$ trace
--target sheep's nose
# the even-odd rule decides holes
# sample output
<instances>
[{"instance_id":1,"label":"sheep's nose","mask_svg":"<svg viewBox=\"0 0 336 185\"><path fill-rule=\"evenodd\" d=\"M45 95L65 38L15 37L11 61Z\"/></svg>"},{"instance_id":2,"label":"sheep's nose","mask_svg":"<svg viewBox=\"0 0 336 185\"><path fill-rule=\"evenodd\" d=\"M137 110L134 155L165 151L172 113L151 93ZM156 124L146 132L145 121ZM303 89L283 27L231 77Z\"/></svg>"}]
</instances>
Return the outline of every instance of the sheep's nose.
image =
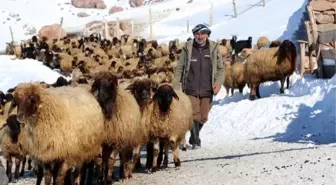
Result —
<instances>
[{"instance_id":1,"label":"sheep's nose","mask_svg":"<svg viewBox=\"0 0 336 185\"><path fill-rule=\"evenodd\" d=\"M142 98L145 99L149 98L149 96L147 92L142 92Z\"/></svg>"}]
</instances>

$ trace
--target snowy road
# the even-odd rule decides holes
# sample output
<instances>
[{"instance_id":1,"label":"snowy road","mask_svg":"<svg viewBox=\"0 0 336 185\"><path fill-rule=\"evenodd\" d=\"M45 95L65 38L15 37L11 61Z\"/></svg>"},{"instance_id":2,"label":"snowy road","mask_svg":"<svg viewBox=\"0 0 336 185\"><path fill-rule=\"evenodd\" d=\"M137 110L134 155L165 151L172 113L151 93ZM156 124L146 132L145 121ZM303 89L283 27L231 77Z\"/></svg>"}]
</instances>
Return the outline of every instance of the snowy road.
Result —
<instances>
[{"instance_id":1,"label":"snowy road","mask_svg":"<svg viewBox=\"0 0 336 185\"><path fill-rule=\"evenodd\" d=\"M181 152L181 157L182 165L180 169L175 169L173 163L169 163L169 168L165 170L159 171L153 174L135 173L132 180L126 182L114 182L115 185L127 184L134 185L152 185L156 184L169 185L173 184L208 185L231 184L240 185L249 184L285 185L294 184L299 185L320 184L331 185L336 182L336 144L324 145L321 146L305 144L292 144L273 142L261 140L249 141L230 143L219 145L212 149L206 148L195 150L190 150L186 152ZM36 179L21 179L17 184L33 185ZM172 162L172 155L170 154L170 162ZM5 164L3 158L1 163ZM142 164L146 163L143 159Z\"/></svg>"}]
</instances>

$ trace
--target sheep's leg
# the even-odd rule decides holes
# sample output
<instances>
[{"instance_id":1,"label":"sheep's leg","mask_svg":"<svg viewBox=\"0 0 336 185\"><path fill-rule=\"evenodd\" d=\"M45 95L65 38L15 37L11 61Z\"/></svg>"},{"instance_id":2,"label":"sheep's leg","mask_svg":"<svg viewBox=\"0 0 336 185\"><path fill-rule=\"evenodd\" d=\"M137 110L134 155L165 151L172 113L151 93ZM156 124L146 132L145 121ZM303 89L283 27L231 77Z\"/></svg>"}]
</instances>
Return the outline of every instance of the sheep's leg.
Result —
<instances>
[{"instance_id":1,"label":"sheep's leg","mask_svg":"<svg viewBox=\"0 0 336 185\"><path fill-rule=\"evenodd\" d=\"M32 160L30 156L29 155L28 162L28 170L31 170L33 168L32 165Z\"/></svg>"},{"instance_id":2,"label":"sheep's leg","mask_svg":"<svg viewBox=\"0 0 336 185\"><path fill-rule=\"evenodd\" d=\"M101 167L102 167L103 178L103 182L106 184L108 180L107 177L108 179L109 167L109 159L112 153L112 147L111 147L107 145L103 145L102 156L102 163Z\"/></svg>"},{"instance_id":3,"label":"sheep's leg","mask_svg":"<svg viewBox=\"0 0 336 185\"><path fill-rule=\"evenodd\" d=\"M42 180L44 171L43 166L40 164L36 164L37 166L37 176L36 185L41 185Z\"/></svg>"},{"instance_id":4,"label":"sheep's leg","mask_svg":"<svg viewBox=\"0 0 336 185\"><path fill-rule=\"evenodd\" d=\"M141 163L139 160L140 158L140 154L141 146L143 146L139 144L139 145L135 147L134 152L132 159L132 165L133 163L132 170L133 171L137 168L141 168ZM140 164L138 163L140 162Z\"/></svg>"},{"instance_id":5,"label":"sheep's leg","mask_svg":"<svg viewBox=\"0 0 336 185\"><path fill-rule=\"evenodd\" d=\"M24 176L25 168L25 166L27 159L25 155L22 157L22 166L20 174L21 178L22 177Z\"/></svg>"},{"instance_id":6,"label":"sheep's leg","mask_svg":"<svg viewBox=\"0 0 336 185\"><path fill-rule=\"evenodd\" d=\"M154 140L153 145L154 143L153 148L153 157L152 170L150 171L155 172L157 171L157 162L159 151L159 147L160 143L159 138L158 138Z\"/></svg>"},{"instance_id":7,"label":"sheep's leg","mask_svg":"<svg viewBox=\"0 0 336 185\"><path fill-rule=\"evenodd\" d=\"M69 169L69 165L67 163L63 162L62 162L59 167L59 172L55 181L56 183L56 185L64 185L65 178L68 170Z\"/></svg>"},{"instance_id":8,"label":"sheep's leg","mask_svg":"<svg viewBox=\"0 0 336 185\"><path fill-rule=\"evenodd\" d=\"M169 150L169 146L170 145L166 144L164 146L164 156L163 163L162 167L165 168L169 167L168 166L168 160Z\"/></svg>"},{"instance_id":9,"label":"sheep's leg","mask_svg":"<svg viewBox=\"0 0 336 185\"><path fill-rule=\"evenodd\" d=\"M123 163L124 165L124 178L122 179L126 180L132 178L133 162L132 163L133 155L133 148L127 148L123 150L122 153L124 161ZM140 153L140 150L139 151Z\"/></svg>"},{"instance_id":10,"label":"sheep's leg","mask_svg":"<svg viewBox=\"0 0 336 185\"><path fill-rule=\"evenodd\" d=\"M287 76L286 78L287 82L286 86L287 85L286 87L288 90L290 81L290 76Z\"/></svg>"},{"instance_id":11,"label":"sheep's leg","mask_svg":"<svg viewBox=\"0 0 336 185\"><path fill-rule=\"evenodd\" d=\"M229 96L229 88L227 87L225 87L226 91L226 96Z\"/></svg>"},{"instance_id":12,"label":"sheep's leg","mask_svg":"<svg viewBox=\"0 0 336 185\"><path fill-rule=\"evenodd\" d=\"M153 143L150 141L149 141L146 146L147 155L146 156L146 168L149 172L153 164L152 161L153 163Z\"/></svg>"},{"instance_id":13,"label":"sheep's leg","mask_svg":"<svg viewBox=\"0 0 336 185\"><path fill-rule=\"evenodd\" d=\"M170 139L170 144L171 148L173 151L173 158L175 166L176 167L180 167L181 165L180 159L179 158L179 154L178 145L175 139Z\"/></svg>"},{"instance_id":14,"label":"sheep's leg","mask_svg":"<svg viewBox=\"0 0 336 185\"><path fill-rule=\"evenodd\" d=\"M261 98L259 89L260 85L259 83L256 88L256 96L259 98Z\"/></svg>"},{"instance_id":15,"label":"sheep's leg","mask_svg":"<svg viewBox=\"0 0 336 185\"><path fill-rule=\"evenodd\" d=\"M106 171L107 177L106 179L107 183L112 183L114 171L114 166L116 159L117 153L118 155L118 150L114 149L111 152L110 156L109 157ZM111 161L110 163L109 161L110 159Z\"/></svg>"},{"instance_id":16,"label":"sheep's leg","mask_svg":"<svg viewBox=\"0 0 336 185\"><path fill-rule=\"evenodd\" d=\"M256 99L257 98L256 93L257 89L257 85L255 84L251 84L250 94L250 98L248 98L252 101Z\"/></svg>"},{"instance_id":17,"label":"sheep's leg","mask_svg":"<svg viewBox=\"0 0 336 185\"><path fill-rule=\"evenodd\" d=\"M51 183L51 182L53 175L53 171L52 167L50 163L46 164L44 164L44 171L45 185L50 185ZM55 181L55 176L54 179Z\"/></svg>"},{"instance_id":18,"label":"sheep's leg","mask_svg":"<svg viewBox=\"0 0 336 185\"><path fill-rule=\"evenodd\" d=\"M157 162L157 167L159 168L161 165L163 158L164 151L165 141L160 141L159 148L159 152Z\"/></svg>"},{"instance_id":19,"label":"sheep's leg","mask_svg":"<svg viewBox=\"0 0 336 185\"><path fill-rule=\"evenodd\" d=\"M280 90L280 94L284 93L284 82L285 84L286 77L283 78L282 77L280 81L281 85Z\"/></svg>"},{"instance_id":20,"label":"sheep's leg","mask_svg":"<svg viewBox=\"0 0 336 185\"><path fill-rule=\"evenodd\" d=\"M15 158L15 169L14 178L16 182L19 178L20 174L20 166L21 162L20 158Z\"/></svg>"},{"instance_id":21,"label":"sheep's leg","mask_svg":"<svg viewBox=\"0 0 336 185\"><path fill-rule=\"evenodd\" d=\"M12 181L12 164L13 166L12 157L10 156L6 156L7 161L6 164L7 162L6 167L6 173L8 178L8 182L11 183Z\"/></svg>"},{"instance_id":22,"label":"sheep's leg","mask_svg":"<svg viewBox=\"0 0 336 185\"><path fill-rule=\"evenodd\" d=\"M187 151L187 148L186 139L184 135L182 142L183 144L182 151Z\"/></svg>"}]
</instances>

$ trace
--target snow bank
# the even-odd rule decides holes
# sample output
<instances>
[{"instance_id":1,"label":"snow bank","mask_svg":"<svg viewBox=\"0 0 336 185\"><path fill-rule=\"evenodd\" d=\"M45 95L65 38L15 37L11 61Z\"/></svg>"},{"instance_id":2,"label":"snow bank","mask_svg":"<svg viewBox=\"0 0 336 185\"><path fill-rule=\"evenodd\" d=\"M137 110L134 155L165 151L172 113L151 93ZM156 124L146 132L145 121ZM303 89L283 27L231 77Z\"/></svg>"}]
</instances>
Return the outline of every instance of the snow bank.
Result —
<instances>
[{"instance_id":1,"label":"snow bank","mask_svg":"<svg viewBox=\"0 0 336 185\"><path fill-rule=\"evenodd\" d=\"M335 126L336 114L335 110L336 94L336 76L329 80L315 79L310 75L298 80L298 75L294 75L291 80L297 81L283 94L279 95L279 83L266 83L261 86L260 91L262 98L255 101L248 100L249 93L245 88L242 96L238 93L231 97L221 98L226 95L223 88L215 101L209 116L209 120L204 127L201 134L202 142L208 145L219 143L260 138L270 138L276 141L287 142L312 142L316 144L326 144L336 142L336 130Z\"/></svg>"},{"instance_id":2,"label":"snow bank","mask_svg":"<svg viewBox=\"0 0 336 185\"><path fill-rule=\"evenodd\" d=\"M4 92L11 88L15 87L19 83L24 82L28 82L43 81L47 83L54 83L57 79L57 78L61 76L60 74L43 65L42 63L35 60L30 59L20 60L12 60L13 56L0 56L0 90Z\"/></svg>"}]
</instances>

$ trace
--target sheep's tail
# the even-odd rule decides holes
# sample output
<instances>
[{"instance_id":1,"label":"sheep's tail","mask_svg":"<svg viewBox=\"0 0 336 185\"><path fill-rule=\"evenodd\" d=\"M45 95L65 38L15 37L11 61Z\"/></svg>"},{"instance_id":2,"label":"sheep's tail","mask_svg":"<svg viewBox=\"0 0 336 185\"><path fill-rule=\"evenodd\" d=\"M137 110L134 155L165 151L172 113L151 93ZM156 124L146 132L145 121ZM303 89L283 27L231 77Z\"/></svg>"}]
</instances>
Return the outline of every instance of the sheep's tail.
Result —
<instances>
[{"instance_id":1,"label":"sheep's tail","mask_svg":"<svg viewBox=\"0 0 336 185\"><path fill-rule=\"evenodd\" d=\"M279 47L278 54L278 62L280 63L286 60L286 57L291 63L292 69L295 69L295 66L297 58L297 52L296 47L292 41L288 40L284 40Z\"/></svg>"}]
</instances>

